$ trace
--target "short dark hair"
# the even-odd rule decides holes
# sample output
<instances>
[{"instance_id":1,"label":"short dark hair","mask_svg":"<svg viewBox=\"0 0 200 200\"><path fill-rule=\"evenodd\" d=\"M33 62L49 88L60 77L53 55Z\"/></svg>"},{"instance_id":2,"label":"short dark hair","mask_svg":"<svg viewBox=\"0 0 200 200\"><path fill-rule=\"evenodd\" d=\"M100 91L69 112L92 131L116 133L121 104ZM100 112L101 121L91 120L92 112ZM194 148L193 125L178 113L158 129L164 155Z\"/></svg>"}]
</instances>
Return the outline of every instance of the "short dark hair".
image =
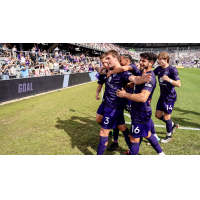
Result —
<instances>
[{"instance_id":1,"label":"short dark hair","mask_svg":"<svg viewBox=\"0 0 200 200\"><path fill-rule=\"evenodd\" d=\"M155 63L157 59L157 55L154 53L148 52L144 52L140 54L140 57L144 58L151 62L153 62L153 66L154 64Z\"/></svg>"},{"instance_id":2,"label":"short dark hair","mask_svg":"<svg viewBox=\"0 0 200 200\"><path fill-rule=\"evenodd\" d=\"M128 54L123 54L121 55L124 59L128 59L131 63L134 63L134 61L132 57Z\"/></svg>"}]
</instances>

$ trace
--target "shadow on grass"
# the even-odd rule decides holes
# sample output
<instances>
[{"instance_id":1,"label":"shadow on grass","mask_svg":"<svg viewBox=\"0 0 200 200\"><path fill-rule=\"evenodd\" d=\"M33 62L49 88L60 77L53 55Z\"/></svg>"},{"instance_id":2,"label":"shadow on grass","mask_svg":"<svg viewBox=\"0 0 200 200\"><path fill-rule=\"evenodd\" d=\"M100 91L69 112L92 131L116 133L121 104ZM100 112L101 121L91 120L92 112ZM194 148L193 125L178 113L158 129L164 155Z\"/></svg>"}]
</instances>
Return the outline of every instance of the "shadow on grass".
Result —
<instances>
[{"instance_id":1,"label":"shadow on grass","mask_svg":"<svg viewBox=\"0 0 200 200\"><path fill-rule=\"evenodd\" d=\"M174 107L173 110L180 112L183 112L179 115L185 115L190 114L199 115L200 117L200 113L194 111L186 110L182 109L178 107Z\"/></svg>"},{"instance_id":2,"label":"shadow on grass","mask_svg":"<svg viewBox=\"0 0 200 200\"><path fill-rule=\"evenodd\" d=\"M57 120L57 124L55 127L59 129L63 129L66 133L71 139L71 144L72 148L78 147L77 148L85 155L92 155L95 153L89 150L91 148L96 152L98 147L99 141L99 135L100 127L96 121L89 116L90 117L82 117L72 116L70 119L66 120L61 120L59 117ZM104 155L112 155L116 153L114 152L108 151L104 151ZM120 147L119 147L115 150L121 153L125 151L127 151L126 150ZM110 146L112 142L111 143L111 138L110 136L108 146ZM124 137L120 135L119 135L119 137Z\"/></svg>"},{"instance_id":3,"label":"shadow on grass","mask_svg":"<svg viewBox=\"0 0 200 200\"><path fill-rule=\"evenodd\" d=\"M200 128L200 124L199 124L192 122L187 121L187 120L191 120L192 119L184 118L173 117L171 118L173 122L179 124L180 126L189 127L196 128Z\"/></svg>"}]
</instances>

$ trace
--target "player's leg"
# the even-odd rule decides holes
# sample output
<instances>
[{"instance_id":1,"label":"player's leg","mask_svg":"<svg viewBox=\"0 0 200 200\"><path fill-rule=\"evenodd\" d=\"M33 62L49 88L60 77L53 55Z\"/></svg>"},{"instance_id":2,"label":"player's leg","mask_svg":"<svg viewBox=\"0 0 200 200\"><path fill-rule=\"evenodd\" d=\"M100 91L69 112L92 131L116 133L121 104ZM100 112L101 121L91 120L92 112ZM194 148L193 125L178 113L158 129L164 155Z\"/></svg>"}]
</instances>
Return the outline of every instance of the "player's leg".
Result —
<instances>
[{"instance_id":1,"label":"player's leg","mask_svg":"<svg viewBox=\"0 0 200 200\"><path fill-rule=\"evenodd\" d=\"M95 120L101 125L101 123L103 119L105 104L103 103L101 103L97 111Z\"/></svg>"},{"instance_id":2,"label":"player's leg","mask_svg":"<svg viewBox=\"0 0 200 200\"><path fill-rule=\"evenodd\" d=\"M158 142L156 137L152 134L151 135L151 131L149 131L148 134L149 135L145 137L149 142L151 145L155 150L158 154L159 155L165 155L160 146Z\"/></svg>"},{"instance_id":3,"label":"player's leg","mask_svg":"<svg viewBox=\"0 0 200 200\"><path fill-rule=\"evenodd\" d=\"M170 102L170 103L163 102L164 114L163 118L166 124L167 134L166 138L162 139L161 141L162 143L166 143L172 140L172 130L174 126L175 125L178 129L178 125L173 123L171 119L171 116L174 105L174 102ZM175 130L174 131L175 133Z\"/></svg>"},{"instance_id":4,"label":"player's leg","mask_svg":"<svg viewBox=\"0 0 200 200\"><path fill-rule=\"evenodd\" d=\"M125 140L126 143L129 149L130 149L130 144L131 146L130 139L130 132L126 125L124 124L126 123L122 124L118 126L119 130L123 133Z\"/></svg>"},{"instance_id":5,"label":"player's leg","mask_svg":"<svg viewBox=\"0 0 200 200\"><path fill-rule=\"evenodd\" d=\"M140 143L141 145L141 138L148 136L148 132L149 130L147 129L150 129L150 125L148 126L145 124L139 124L132 121L131 125L130 138L130 148L129 155L137 155L139 151Z\"/></svg>"},{"instance_id":6,"label":"player's leg","mask_svg":"<svg viewBox=\"0 0 200 200\"><path fill-rule=\"evenodd\" d=\"M96 114L96 118L95 119L97 123L101 124L101 123L103 119L103 115L101 115L97 113Z\"/></svg>"},{"instance_id":7,"label":"player's leg","mask_svg":"<svg viewBox=\"0 0 200 200\"><path fill-rule=\"evenodd\" d=\"M106 149L109 151L113 151L119 146L118 143L119 129L117 128L113 128L113 134L114 140L110 147Z\"/></svg>"},{"instance_id":8,"label":"player's leg","mask_svg":"<svg viewBox=\"0 0 200 200\"><path fill-rule=\"evenodd\" d=\"M157 141L160 141L160 139L157 135L156 133L154 124L152 119L150 119L151 132L157 139ZM148 141L147 145L151 145Z\"/></svg>"},{"instance_id":9,"label":"player's leg","mask_svg":"<svg viewBox=\"0 0 200 200\"><path fill-rule=\"evenodd\" d=\"M100 133L100 141L98 146L97 155L103 155L104 152L107 146L108 142L108 138L110 130L111 129L105 129L101 128Z\"/></svg>"}]
</instances>

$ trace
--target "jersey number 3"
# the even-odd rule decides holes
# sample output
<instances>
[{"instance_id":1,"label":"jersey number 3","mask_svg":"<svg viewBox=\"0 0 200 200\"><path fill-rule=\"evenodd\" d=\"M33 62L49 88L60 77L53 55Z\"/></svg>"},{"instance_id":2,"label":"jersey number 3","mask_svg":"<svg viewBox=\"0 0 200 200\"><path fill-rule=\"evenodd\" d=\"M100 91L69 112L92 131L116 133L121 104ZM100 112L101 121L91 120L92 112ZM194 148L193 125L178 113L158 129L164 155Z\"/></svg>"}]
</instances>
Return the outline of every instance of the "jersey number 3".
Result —
<instances>
[{"instance_id":1,"label":"jersey number 3","mask_svg":"<svg viewBox=\"0 0 200 200\"><path fill-rule=\"evenodd\" d=\"M109 122L109 117L105 117L106 119L104 123L104 124L108 124Z\"/></svg>"}]
</instances>

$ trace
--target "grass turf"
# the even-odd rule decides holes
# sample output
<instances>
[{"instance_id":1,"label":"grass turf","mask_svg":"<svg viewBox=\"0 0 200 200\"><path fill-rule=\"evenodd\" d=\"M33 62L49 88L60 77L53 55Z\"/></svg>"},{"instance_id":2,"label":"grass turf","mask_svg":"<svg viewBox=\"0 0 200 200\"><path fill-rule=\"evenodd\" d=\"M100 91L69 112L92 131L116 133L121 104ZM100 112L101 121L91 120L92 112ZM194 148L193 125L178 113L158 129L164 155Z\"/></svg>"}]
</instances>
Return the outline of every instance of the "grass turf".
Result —
<instances>
[{"instance_id":1,"label":"grass turf","mask_svg":"<svg viewBox=\"0 0 200 200\"><path fill-rule=\"evenodd\" d=\"M91 155L96 153L99 141L99 134L100 126L95 121L95 117L97 109L101 102L95 99L95 94L97 82L91 83L55 92L5 105L0 106L0 155L82 155ZM175 123L179 123L181 127L185 127L200 128L200 103L199 99L200 89L200 69L178 69L182 85L181 88L176 88L178 99L175 105L172 115L172 119ZM193 155L200 154L200 131L178 129L173 136L173 140L166 144L160 144L166 155ZM152 108L153 112L152 119L156 125L166 125L154 117L156 106L160 91L158 83L152 99ZM119 140L119 147L113 152L105 151L104 155L118 155L127 149L122 133L120 131ZM157 155L152 147L146 145L147 141L145 138L141 145L139 155ZM162 140L166 135L166 128L155 127L157 134ZM130 123L131 119L125 116L126 121ZM111 137L108 144L111 145ZM129 123L126 127L130 128Z\"/></svg>"}]
</instances>

